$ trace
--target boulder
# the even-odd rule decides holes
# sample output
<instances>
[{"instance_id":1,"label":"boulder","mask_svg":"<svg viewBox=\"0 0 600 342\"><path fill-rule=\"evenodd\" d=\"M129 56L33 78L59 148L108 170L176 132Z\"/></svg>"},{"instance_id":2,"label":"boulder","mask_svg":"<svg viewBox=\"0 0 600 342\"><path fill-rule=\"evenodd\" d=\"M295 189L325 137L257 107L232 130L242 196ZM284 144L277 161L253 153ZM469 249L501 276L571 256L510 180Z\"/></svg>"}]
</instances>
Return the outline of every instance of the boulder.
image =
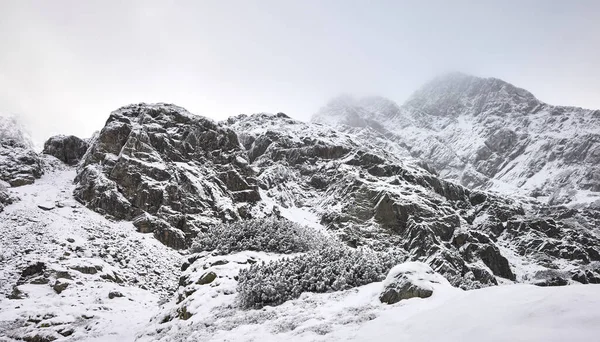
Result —
<instances>
[{"instance_id":1,"label":"boulder","mask_svg":"<svg viewBox=\"0 0 600 342\"><path fill-rule=\"evenodd\" d=\"M431 296L437 286L451 286L445 278L431 269L428 265L421 262L406 262L391 269L383 283L383 289L379 296L380 302L388 304L393 304L405 299L416 298L427 298Z\"/></svg>"},{"instance_id":2,"label":"boulder","mask_svg":"<svg viewBox=\"0 0 600 342\"><path fill-rule=\"evenodd\" d=\"M112 292L109 292L108 297L109 299L120 298L125 296L120 292L118 291L111 291Z\"/></svg>"},{"instance_id":3,"label":"boulder","mask_svg":"<svg viewBox=\"0 0 600 342\"><path fill-rule=\"evenodd\" d=\"M198 285L203 285L208 284L213 282L217 277L216 273L214 273L212 271L202 275L197 282Z\"/></svg>"},{"instance_id":4,"label":"boulder","mask_svg":"<svg viewBox=\"0 0 600 342\"><path fill-rule=\"evenodd\" d=\"M32 264L31 264L26 267L22 270L21 275L17 282L17 285L21 285L25 283L30 279L39 276L43 275L46 270L46 264L43 262L37 262Z\"/></svg>"},{"instance_id":5,"label":"boulder","mask_svg":"<svg viewBox=\"0 0 600 342\"><path fill-rule=\"evenodd\" d=\"M71 165L77 164L86 152L89 146L89 142L72 135L68 136L62 135L58 135L50 138L45 142L43 152L45 154L52 155L66 164Z\"/></svg>"},{"instance_id":6,"label":"boulder","mask_svg":"<svg viewBox=\"0 0 600 342\"><path fill-rule=\"evenodd\" d=\"M68 281L61 279L57 279L53 286L52 287L54 291L58 294L62 293L70 284Z\"/></svg>"}]
</instances>

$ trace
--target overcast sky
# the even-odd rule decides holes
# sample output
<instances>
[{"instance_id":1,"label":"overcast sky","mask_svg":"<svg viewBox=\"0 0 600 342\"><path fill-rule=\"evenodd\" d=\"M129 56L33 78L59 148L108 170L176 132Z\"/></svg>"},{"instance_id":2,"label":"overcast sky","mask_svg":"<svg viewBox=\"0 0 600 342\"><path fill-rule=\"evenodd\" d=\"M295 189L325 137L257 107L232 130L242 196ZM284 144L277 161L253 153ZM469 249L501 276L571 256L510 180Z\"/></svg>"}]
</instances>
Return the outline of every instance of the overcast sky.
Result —
<instances>
[{"instance_id":1,"label":"overcast sky","mask_svg":"<svg viewBox=\"0 0 600 342\"><path fill-rule=\"evenodd\" d=\"M284 111L293 117L306 120L330 98L341 93L386 96L400 103L422 84L437 74L450 71L461 71L480 76L495 76L529 90L542 100L554 104L600 108L600 1L366 1L336 0L144 1L50 1L0 0L0 112L19 114L38 141L57 133L77 134L84 137L101 128L111 111L123 105L136 102L168 102L180 105L195 113L218 119L241 113Z\"/></svg>"}]
</instances>

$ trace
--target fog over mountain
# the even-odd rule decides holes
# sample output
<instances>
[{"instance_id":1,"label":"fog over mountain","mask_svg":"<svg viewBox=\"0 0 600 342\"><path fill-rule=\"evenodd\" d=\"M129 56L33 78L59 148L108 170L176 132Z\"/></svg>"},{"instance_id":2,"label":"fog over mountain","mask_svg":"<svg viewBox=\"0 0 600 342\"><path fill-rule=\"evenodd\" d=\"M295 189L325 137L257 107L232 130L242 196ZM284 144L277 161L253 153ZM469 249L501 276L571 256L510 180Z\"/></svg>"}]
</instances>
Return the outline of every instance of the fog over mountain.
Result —
<instances>
[{"instance_id":1,"label":"fog over mountain","mask_svg":"<svg viewBox=\"0 0 600 342\"><path fill-rule=\"evenodd\" d=\"M599 109L600 73L595 62L600 58L600 25L597 20L600 6L596 1L559 2L555 1L455 1L406 2L386 1L305 1L299 2L253 1L200 2L183 0L174 2L154 1L9 1L0 2L0 43L4 50L0 57L0 112L21 115L39 146L50 135L62 133L88 137L103 124L107 113L125 104L143 102L175 103L193 112L218 120L241 113L284 112L297 119L307 120L329 99L343 92L362 96L379 95L402 104L418 86L440 74L457 70L482 77L497 77L526 88L546 103Z\"/></svg>"},{"instance_id":2,"label":"fog over mountain","mask_svg":"<svg viewBox=\"0 0 600 342\"><path fill-rule=\"evenodd\" d=\"M427 2L269 1L173 2L5 1L0 8L0 166L0 342L103 341L176 342L215 341L592 341L600 336L600 138L598 6L595 2Z\"/></svg>"}]
</instances>

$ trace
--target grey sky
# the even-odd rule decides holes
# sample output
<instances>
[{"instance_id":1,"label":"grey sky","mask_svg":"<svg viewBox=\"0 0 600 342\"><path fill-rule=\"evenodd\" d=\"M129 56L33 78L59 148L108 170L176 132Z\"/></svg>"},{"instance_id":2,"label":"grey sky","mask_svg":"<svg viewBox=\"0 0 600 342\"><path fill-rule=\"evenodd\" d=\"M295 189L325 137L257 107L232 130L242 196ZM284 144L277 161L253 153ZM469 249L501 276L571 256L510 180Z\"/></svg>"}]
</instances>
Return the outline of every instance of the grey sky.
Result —
<instances>
[{"instance_id":1,"label":"grey sky","mask_svg":"<svg viewBox=\"0 0 600 342\"><path fill-rule=\"evenodd\" d=\"M210 1L16 1L0 0L0 112L20 114L38 141L58 132L86 136L102 127L111 110L132 102L173 102L195 113L218 119L241 113L284 111L295 118L306 119L330 98L343 92L365 95L382 95L401 103L424 82L437 74L457 70L481 76L494 76L530 90L540 99L553 104L600 108L600 1L352 1L348 0Z\"/></svg>"}]
</instances>

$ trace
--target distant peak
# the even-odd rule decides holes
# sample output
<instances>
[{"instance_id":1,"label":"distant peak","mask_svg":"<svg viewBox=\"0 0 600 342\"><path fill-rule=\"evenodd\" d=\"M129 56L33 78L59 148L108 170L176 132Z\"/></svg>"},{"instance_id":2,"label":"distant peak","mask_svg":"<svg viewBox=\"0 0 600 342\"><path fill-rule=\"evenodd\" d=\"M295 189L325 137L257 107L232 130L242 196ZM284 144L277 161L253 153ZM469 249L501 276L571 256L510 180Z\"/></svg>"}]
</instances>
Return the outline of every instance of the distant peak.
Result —
<instances>
[{"instance_id":1,"label":"distant peak","mask_svg":"<svg viewBox=\"0 0 600 342\"><path fill-rule=\"evenodd\" d=\"M460 72L451 72L435 77L418 90L413 96L423 92L450 92L468 96L472 96L484 92L499 92L503 91L508 94L513 94L521 97L536 98L533 94L526 90L515 86L501 79L490 77L485 78L471 75Z\"/></svg>"},{"instance_id":2,"label":"distant peak","mask_svg":"<svg viewBox=\"0 0 600 342\"><path fill-rule=\"evenodd\" d=\"M534 108L541 104L531 92L515 86L503 80L495 78L485 78L474 76L459 72L453 72L436 77L428 82L413 94L405 104L405 106L424 111L432 115L456 115L470 111L476 115L480 110L489 109L495 106L505 106L509 104L516 109L525 112Z\"/></svg>"}]
</instances>

